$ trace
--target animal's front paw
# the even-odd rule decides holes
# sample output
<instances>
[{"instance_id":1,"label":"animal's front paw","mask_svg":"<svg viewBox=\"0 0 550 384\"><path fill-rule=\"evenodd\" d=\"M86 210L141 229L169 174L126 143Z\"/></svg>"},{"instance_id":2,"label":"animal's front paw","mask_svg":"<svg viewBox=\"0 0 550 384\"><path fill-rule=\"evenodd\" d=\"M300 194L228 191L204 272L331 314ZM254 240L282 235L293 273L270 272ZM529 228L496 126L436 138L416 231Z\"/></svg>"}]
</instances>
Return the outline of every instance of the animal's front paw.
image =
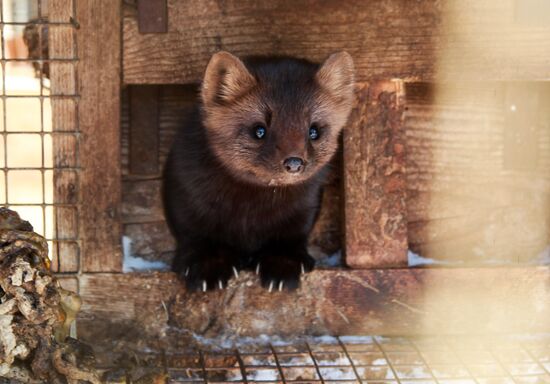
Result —
<instances>
[{"instance_id":1,"label":"animal's front paw","mask_svg":"<svg viewBox=\"0 0 550 384\"><path fill-rule=\"evenodd\" d=\"M256 273L260 275L261 283L263 287L268 289L270 292L274 290L282 291L283 289L294 290L298 288L300 283L300 276L305 273L312 271L315 264L314 259L305 252L293 254L294 253L287 254L267 253L261 257L256 267Z\"/></svg>"},{"instance_id":2,"label":"animal's front paw","mask_svg":"<svg viewBox=\"0 0 550 384\"><path fill-rule=\"evenodd\" d=\"M212 258L208 259L191 261L183 266L179 276L185 281L187 289L191 291L205 291L209 290L222 289L226 288L229 280L233 276L238 277L238 270L236 266L231 263L231 261L223 258Z\"/></svg>"}]
</instances>

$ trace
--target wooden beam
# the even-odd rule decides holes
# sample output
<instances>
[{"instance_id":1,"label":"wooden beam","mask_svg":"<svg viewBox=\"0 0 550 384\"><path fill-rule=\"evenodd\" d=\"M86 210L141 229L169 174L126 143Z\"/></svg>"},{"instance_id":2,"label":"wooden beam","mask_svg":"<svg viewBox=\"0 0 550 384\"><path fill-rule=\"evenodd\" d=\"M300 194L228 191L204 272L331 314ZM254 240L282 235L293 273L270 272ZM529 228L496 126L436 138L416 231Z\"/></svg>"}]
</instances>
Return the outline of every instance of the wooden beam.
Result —
<instances>
[{"instance_id":1,"label":"wooden beam","mask_svg":"<svg viewBox=\"0 0 550 384\"><path fill-rule=\"evenodd\" d=\"M119 214L121 193L120 150L120 73L121 69L120 52L121 38L120 34L121 8L120 2L107 0L79 0L76 4L76 14L80 27L77 34L79 63L78 67L80 100L78 104L79 120L81 136L80 146L80 158L82 169L80 175L80 233L82 241L81 262L81 270L87 272L101 272L120 271L122 263L121 248L121 228Z\"/></svg>"},{"instance_id":2,"label":"wooden beam","mask_svg":"<svg viewBox=\"0 0 550 384\"><path fill-rule=\"evenodd\" d=\"M79 285L84 304L78 321L79 337L91 341L110 339L126 334L138 335L142 347L151 343L159 343L165 346L178 344L188 332L208 337L223 335L254 336L265 334L288 336L330 334L378 334L391 335L414 334L452 334L538 332L550 332L550 267L531 267L527 268L352 270L316 270L304 276L301 289L293 293L281 292L270 293L261 288L256 274L242 272L238 280L232 279L227 289L204 293L188 293L173 273L129 274L86 274L80 277Z\"/></svg>"},{"instance_id":3,"label":"wooden beam","mask_svg":"<svg viewBox=\"0 0 550 384\"><path fill-rule=\"evenodd\" d=\"M213 53L223 49L238 55L291 55L319 61L338 50L346 50L354 57L358 80L401 78L408 81L443 79L452 80L541 80L550 78L550 38L550 25L546 16L536 23L526 22L524 15L527 7L533 15L542 14L532 2L516 9L514 1L483 1L443 2L432 0L409 1L399 0L389 2L352 0L343 2L335 0L285 0L275 2L268 0L182 2L178 0L168 0L169 20L167 34L139 34L136 10L129 9L124 20L123 32L124 38L123 50L124 82L128 84L143 84L194 83L200 81L206 64Z\"/></svg>"},{"instance_id":4,"label":"wooden beam","mask_svg":"<svg viewBox=\"0 0 550 384\"><path fill-rule=\"evenodd\" d=\"M130 163L129 162L130 173L134 175L155 175L160 172L159 161L159 107L160 87L155 85L130 86L130 145L129 149Z\"/></svg>"},{"instance_id":5,"label":"wooden beam","mask_svg":"<svg viewBox=\"0 0 550 384\"><path fill-rule=\"evenodd\" d=\"M358 83L356 105L350 117L348 125L344 131L345 257L346 264L354 268L385 268L407 266L406 176L405 171L405 132L402 119L403 111L403 84L399 81L378 81L371 84Z\"/></svg>"}]
</instances>

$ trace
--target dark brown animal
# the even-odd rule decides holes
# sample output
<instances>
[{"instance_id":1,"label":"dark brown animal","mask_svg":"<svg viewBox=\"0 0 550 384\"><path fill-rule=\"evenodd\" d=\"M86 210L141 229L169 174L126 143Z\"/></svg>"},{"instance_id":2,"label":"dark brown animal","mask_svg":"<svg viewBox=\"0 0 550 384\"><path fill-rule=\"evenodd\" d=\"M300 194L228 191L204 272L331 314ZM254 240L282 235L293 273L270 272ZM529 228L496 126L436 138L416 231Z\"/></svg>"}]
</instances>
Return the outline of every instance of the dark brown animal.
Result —
<instances>
[{"instance_id":1,"label":"dark brown animal","mask_svg":"<svg viewBox=\"0 0 550 384\"><path fill-rule=\"evenodd\" d=\"M350 112L353 94L354 68L350 55L344 52L333 54L321 66L305 60L286 58L251 58L243 62L227 52L219 52L209 61L202 84L200 108L178 134L165 167L163 193L166 217L178 244L173 269L186 281L188 288L205 290L224 287L229 279L241 269L250 267L260 274L262 285L271 289L294 289L298 287L300 274L312 270L315 262L306 250L307 239L319 209L323 183L329 162L338 148L338 138Z\"/></svg>"}]
</instances>

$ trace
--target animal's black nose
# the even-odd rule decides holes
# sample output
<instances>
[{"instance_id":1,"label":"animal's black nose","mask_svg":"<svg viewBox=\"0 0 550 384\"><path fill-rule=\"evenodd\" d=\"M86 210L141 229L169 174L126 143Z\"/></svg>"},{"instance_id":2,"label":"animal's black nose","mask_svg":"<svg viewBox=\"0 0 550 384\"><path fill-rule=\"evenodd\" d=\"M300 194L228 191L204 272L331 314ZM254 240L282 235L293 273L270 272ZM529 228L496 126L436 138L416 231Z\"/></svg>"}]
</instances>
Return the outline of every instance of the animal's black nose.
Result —
<instances>
[{"instance_id":1,"label":"animal's black nose","mask_svg":"<svg viewBox=\"0 0 550 384\"><path fill-rule=\"evenodd\" d=\"M302 171L304 167L304 160L300 158L295 157L291 157L284 160L283 164L287 172L293 173L297 173Z\"/></svg>"}]
</instances>

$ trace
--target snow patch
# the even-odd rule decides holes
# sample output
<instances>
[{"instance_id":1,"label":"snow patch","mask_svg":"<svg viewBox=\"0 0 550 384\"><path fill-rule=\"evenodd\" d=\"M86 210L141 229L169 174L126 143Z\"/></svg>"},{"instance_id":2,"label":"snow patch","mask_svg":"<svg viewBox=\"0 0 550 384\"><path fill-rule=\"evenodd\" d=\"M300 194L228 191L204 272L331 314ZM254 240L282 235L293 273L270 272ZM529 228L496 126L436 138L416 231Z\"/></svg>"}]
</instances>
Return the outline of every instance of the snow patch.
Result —
<instances>
[{"instance_id":1,"label":"snow patch","mask_svg":"<svg viewBox=\"0 0 550 384\"><path fill-rule=\"evenodd\" d=\"M122 236L123 253L124 257L123 262L123 273L138 271L164 270L169 269L167 264L161 261L150 261L137 256L132 255L131 244L132 246L132 239L127 236Z\"/></svg>"},{"instance_id":2,"label":"snow patch","mask_svg":"<svg viewBox=\"0 0 550 384\"><path fill-rule=\"evenodd\" d=\"M429 258L424 257L415 253L410 250L408 250L408 266L411 267L415 266L432 265L438 264L442 265L447 264L451 264L448 262L440 261Z\"/></svg>"},{"instance_id":3,"label":"snow patch","mask_svg":"<svg viewBox=\"0 0 550 384\"><path fill-rule=\"evenodd\" d=\"M342 261L342 252L343 251L339 250L334 253L335 254L330 255L326 255L322 258L317 260L317 266L324 267L332 267L332 268L341 266L343 264Z\"/></svg>"}]
</instances>

